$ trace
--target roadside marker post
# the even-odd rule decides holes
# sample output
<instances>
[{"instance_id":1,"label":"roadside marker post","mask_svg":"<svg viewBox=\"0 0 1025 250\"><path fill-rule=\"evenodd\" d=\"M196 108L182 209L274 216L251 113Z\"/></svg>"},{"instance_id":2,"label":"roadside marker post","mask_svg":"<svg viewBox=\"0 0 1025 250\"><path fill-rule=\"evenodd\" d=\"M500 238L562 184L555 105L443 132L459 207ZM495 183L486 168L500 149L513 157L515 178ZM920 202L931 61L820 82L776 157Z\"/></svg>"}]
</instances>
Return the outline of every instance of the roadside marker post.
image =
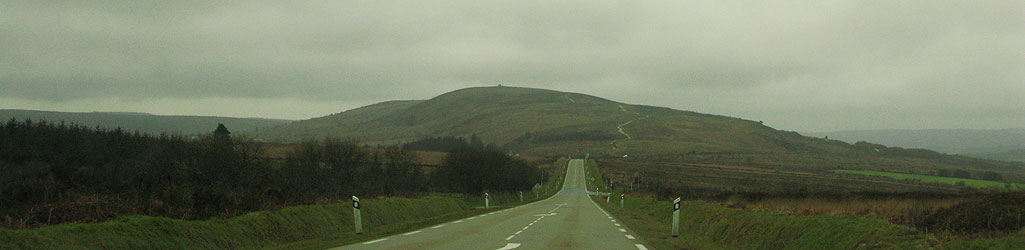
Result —
<instances>
[{"instance_id":1,"label":"roadside marker post","mask_svg":"<svg viewBox=\"0 0 1025 250\"><path fill-rule=\"evenodd\" d=\"M521 190L519 193L520 201L522 202L524 201L523 196L523 194Z\"/></svg>"},{"instance_id":2,"label":"roadside marker post","mask_svg":"<svg viewBox=\"0 0 1025 250\"><path fill-rule=\"evenodd\" d=\"M621 208L624 208L624 198L625 194L621 194Z\"/></svg>"},{"instance_id":3,"label":"roadside marker post","mask_svg":"<svg viewBox=\"0 0 1025 250\"><path fill-rule=\"evenodd\" d=\"M680 206L681 198L679 197L674 200L673 214L672 231L672 236L674 237L678 237L679 235L679 220Z\"/></svg>"},{"instance_id":4,"label":"roadside marker post","mask_svg":"<svg viewBox=\"0 0 1025 250\"><path fill-rule=\"evenodd\" d=\"M485 207L486 209L489 208L489 194L487 193L485 193Z\"/></svg>"},{"instance_id":5,"label":"roadside marker post","mask_svg":"<svg viewBox=\"0 0 1025 250\"><path fill-rule=\"evenodd\" d=\"M361 234L362 232L361 216L360 209L360 205L359 200L356 196L352 196L353 206L354 215L355 231L356 234Z\"/></svg>"}]
</instances>

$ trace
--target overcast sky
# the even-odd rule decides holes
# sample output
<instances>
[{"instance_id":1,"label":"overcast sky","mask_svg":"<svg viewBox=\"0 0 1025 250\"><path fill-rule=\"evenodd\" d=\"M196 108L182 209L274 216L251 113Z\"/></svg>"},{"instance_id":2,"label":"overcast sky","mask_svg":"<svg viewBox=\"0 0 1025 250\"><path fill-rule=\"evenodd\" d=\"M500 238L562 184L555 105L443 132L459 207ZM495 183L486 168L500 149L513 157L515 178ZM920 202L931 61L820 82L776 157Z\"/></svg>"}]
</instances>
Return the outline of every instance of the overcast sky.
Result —
<instances>
[{"instance_id":1,"label":"overcast sky","mask_svg":"<svg viewBox=\"0 0 1025 250\"><path fill-rule=\"evenodd\" d=\"M780 1L556 1L322 1L303 3L288 1L153 1L127 0L59 1L0 1L0 108L38 109L62 111L122 111L172 114L307 119L393 99L424 99L465 87L503 84L585 93L627 103L652 105L759 120L774 128L807 132L855 129L904 128L1000 128L1025 127L1025 1Z\"/></svg>"}]
</instances>

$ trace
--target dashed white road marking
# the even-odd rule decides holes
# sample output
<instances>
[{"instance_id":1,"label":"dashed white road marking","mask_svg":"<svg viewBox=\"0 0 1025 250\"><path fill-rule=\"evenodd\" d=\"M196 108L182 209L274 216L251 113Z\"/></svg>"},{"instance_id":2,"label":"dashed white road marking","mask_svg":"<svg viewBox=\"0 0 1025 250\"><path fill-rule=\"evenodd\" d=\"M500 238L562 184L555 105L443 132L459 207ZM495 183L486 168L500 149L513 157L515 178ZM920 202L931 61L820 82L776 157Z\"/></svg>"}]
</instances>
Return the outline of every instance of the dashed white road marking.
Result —
<instances>
[{"instance_id":1,"label":"dashed white road marking","mask_svg":"<svg viewBox=\"0 0 1025 250\"><path fill-rule=\"evenodd\" d=\"M504 240L508 241L514 237L516 235L511 235Z\"/></svg>"},{"instance_id":2,"label":"dashed white road marking","mask_svg":"<svg viewBox=\"0 0 1025 250\"><path fill-rule=\"evenodd\" d=\"M649 250L641 244L635 244L635 248L636 247L640 250Z\"/></svg>"},{"instance_id":3,"label":"dashed white road marking","mask_svg":"<svg viewBox=\"0 0 1025 250\"><path fill-rule=\"evenodd\" d=\"M615 226L620 227L621 225L617 223L614 223Z\"/></svg>"},{"instance_id":4,"label":"dashed white road marking","mask_svg":"<svg viewBox=\"0 0 1025 250\"><path fill-rule=\"evenodd\" d=\"M622 232L627 232L625 229L619 228L617 229Z\"/></svg>"},{"instance_id":5,"label":"dashed white road marking","mask_svg":"<svg viewBox=\"0 0 1025 250\"><path fill-rule=\"evenodd\" d=\"M633 240L636 238L633 236L628 234L626 235L625 236L625 237L631 240Z\"/></svg>"},{"instance_id":6,"label":"dashed white road marking","mask_svg":"<svg viewBox=\"0 0 1025 250\"><path fill-rule=\"evenodd\" d=\"M388 240L387 238L382 238L380 239L374 240L362 243L362 244L366 245L375 243L383 241Z\"/></svg>"},{"instance_id":7,"label":"dashed white road marking","mask_svg":"<svg viewBox=\"0 0 1025 250\"><path fill-rule=\"evenodd\" d=\"M616 222L616 220L611 220L611 222Z\"/></svg>"},{"instance_id":8,"label":"dashed white road marking","mask_svg":"<svg viewBox=\"0 0 1025 250\"><path fill-rule=\"evenodd\" d=\"M418 230L419 231L414 231L402 234L406 236L422 232Z\"/></svg>"},{"instance_id":9,"label":"dashed white road marking","mask_svg":"<svg viewBox=\"0 0 1025 250\"><path fill-rule=\"evenodd\" d=\"M445 224L440 224L442 225L437 225L430 228L435 229L440 228L445 226Z\"/></svg>"},{"instance_id":10,"label":"dashed white road marking","mask_svg":"<svg viewBox=\"0 0 1025 250\"><path fill-rule=\"evenodd\" d=\"M509 250L514 249L519 247L521 245L518 243L507 243L507 245L501 248L497 249L498 250ZM642 249L645 250L647 249Z\"/></svg>"}]
</instances>

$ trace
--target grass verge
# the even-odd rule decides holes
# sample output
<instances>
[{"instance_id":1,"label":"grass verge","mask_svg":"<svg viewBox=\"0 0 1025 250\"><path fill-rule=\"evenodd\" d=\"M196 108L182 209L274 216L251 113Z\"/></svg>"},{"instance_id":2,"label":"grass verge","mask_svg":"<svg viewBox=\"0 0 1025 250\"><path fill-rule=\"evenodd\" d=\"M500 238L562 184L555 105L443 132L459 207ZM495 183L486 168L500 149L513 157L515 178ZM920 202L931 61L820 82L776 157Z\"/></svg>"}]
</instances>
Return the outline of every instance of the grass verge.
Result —
<instances>
[{"instance_id":1,"label":"grass verge","mask_svg":"<svg viewBox=\"0 0 1025 250\"><path fill-rule=\"evenodd\" d=\"M0 249L251 249L307 239L345 235L354 240L363 237L369 237L388 229L387 225L402 223L413 225L428 220L468 211L470 207L463 200L453 197L432 196L418 199L402 198L367 199L362 202L366 235L354 235L352 208L349 202L321 205L296 206L274 211L262 211L231 218L193 221L144 216L127 216L113 221L83 224L69 224L21 230L0 230Z\"/></svg>"}]
</instances>

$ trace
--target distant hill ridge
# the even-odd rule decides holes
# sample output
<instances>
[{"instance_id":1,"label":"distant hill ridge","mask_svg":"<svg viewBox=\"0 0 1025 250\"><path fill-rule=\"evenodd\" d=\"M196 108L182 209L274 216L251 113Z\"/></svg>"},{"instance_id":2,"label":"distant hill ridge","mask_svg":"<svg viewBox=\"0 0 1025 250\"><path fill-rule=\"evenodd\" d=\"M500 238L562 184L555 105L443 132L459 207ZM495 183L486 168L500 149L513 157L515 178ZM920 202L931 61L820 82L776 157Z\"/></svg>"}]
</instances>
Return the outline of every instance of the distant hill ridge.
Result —
<instances>
[{"instance_id":1,"label":"distant hill ridge","mask_svg":"<svg viewBox=\"0 0 1025 250\"><path fill-rule=\"evenodd\" d=\"M995 129L991 130L973 129L934 129L912 130L863 130L808 133L809 135L819 137L829 136L830 138L853 143L859 141L865 141L893 146L909 148L919 148L933 150L945 153L968 155L1001 160L1025 161L1025 128L1017 129Z\"/></svg>"},{"instance_id":2,"label":"distant hill ridge","mask_svg":"<svg viewBox=\"0 0 1025 250\"><path fill-rule=\"evenodd\" d=\"M113 128L120 128L147 134L158 135L163 133L184 135L201 134L209 133L215 129L219 123L224 123L232 132L247 133L252 133L260 129L283 125L291 121L287 120L256 118L241 118L206 116L179 116L157 115L133 112L64 112L9 109L1 109L0 114L0 122L5 122L11 119L40 121L73 123L90 127Z\"/></svg>"}]
</instances>

